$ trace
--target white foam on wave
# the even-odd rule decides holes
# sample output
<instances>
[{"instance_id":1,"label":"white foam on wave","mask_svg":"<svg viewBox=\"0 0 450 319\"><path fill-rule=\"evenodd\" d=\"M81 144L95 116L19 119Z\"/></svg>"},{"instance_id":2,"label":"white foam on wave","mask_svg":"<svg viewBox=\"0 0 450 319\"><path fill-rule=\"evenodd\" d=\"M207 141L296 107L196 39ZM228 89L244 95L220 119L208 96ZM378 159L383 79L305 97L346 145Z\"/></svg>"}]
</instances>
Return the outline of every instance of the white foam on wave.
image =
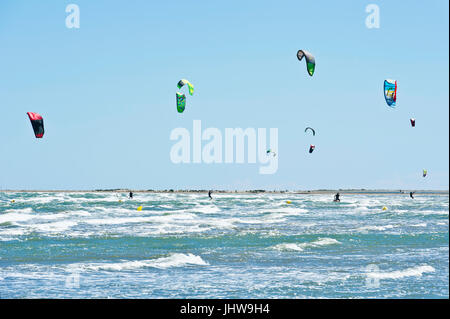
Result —
<instances>
[{"instance_id":1,"label":"white foam on wave","mask_svg":"<svg viewBox=\"0 0 450 319\"><path fill-rule=\"evenodd\" d=\"M362 231L366 231L370 230L377 231L382 231L396 227L397 226L391 225L387 225L383 226L366 226L358 228L357 230Z\"/></svg>"},{"instance_id":2,"label":"white foam on wave","mask_svg":"<svg viewBox=\"0 0 450 319\"><path fill-rule=\"evenodd\" d=\"M0 217L0 223L13 222L20 222L27 221L36 217L35 215L28 214L33 212L34 211L30 208L26 208L26 209L17 210L13 210L10 212L5 214L1 214Z\"/></svg>"},{"instance_id":3,"label":"white foam on wave","mask_svg":"<svg viewBox=\"0 0 450 319\"><path fill-rule=\"evenodd\" d=\"M279 250L285 250L298 251L302 251L305 249L300 245L302 244L288 243L284 243L282 244L276 245L275 248Z\"/></svg>"},{"instance_id":4,"label":"white foam on wave","mask_svg":"<svg viewBox=\"0 0 450 319\"><path fill-rule=\"evenodd\" d=\"M16 229L18 228L12 228L14 229L10 229L0 230L0 241L7 241L15 239L17 236L21 236L26 234L29 233L29 230L24 228Z\"/></svg>"},{"instance_id":5,"label":"white foam on wave","mask_svg":"<svg viewBox=\"0 0 450 319\"><path fill-rule=\"evenodd\" d=\"M243 199L239 201L242 203L262 203L267 202L267 200L260 198L253 198L249 199Z\"/></svg>"},{"instance_id":6,"label":"white foam on wave","mask_svg":"<svg viewBox=\"0 0 450 319\"><path fill-rule=\"evenodd\" d=\"M420 215L435 215L433 214L440 215L449 215L449 210L442 210L444 211L438 210L422 210L414 212Z\"/></svg>"},{"instance_id":7,"label":"white foam on wave","mask_svg":"<svg viewBox=\"0 0 450 319\"><path fill-rule=\"evenodd\" d=\"M266 210L268 209L259 210L262 212L266 212L271 213L268 215L263 217L264 219L279 222L286 220L283 218L291 216L297 216L308 212L308 210L302 208L288 207L282 207L280 208Z\"/></svg>"},{"instance_id":8,"label":"white foam on wave","mask_svg":"<svg viewBox=\"0 0 450 319\"><path fill-rule=\"evenodd\" d=\"M111 214L109 215L116 214L129 214L133 213L134 215L137 211L136 210L139 205L136 205L136 206L132 208L114 207L109 207L99 206L95 205L97 206L92 206L88 208L90 212L99 213L103 216L105 215L103 214ZM143 209L146 209L145 205Z\"/></svg>"},{"instance_id":9,"label":"white foam on wave","mask_svg":"<svg viewBox=\"0 0 450 319\"><path fill-rule=\"evenodd\" d=\"M42 214L36 213L33 212L32 208L23 208L25 209L10 210L10 212L5 214L0 215L0 224L7 222L15 223L20 222L26 222L34 219L37 220L53 220L65 218L67 217L67 213Z\"/></svg>"},{"instance_id":10,"label":"white foam on wave","mask_svg":"<svg viewBox=\"0 0 450 319\"><path fill-rule=\"evenodd\" d=\"M306 248L313 248L331 245L340 244L340 242L332 238L320 238L317 240L312 242L306 243L284 243L274 246L275 249L281 250L302 251Z\"/></svg>"},{"instance_id":11,"label":"white foam on wave","mask_svg":"<svg viewBox=\"0 0 450 319\"><path fill-rule=\"evenodd\" d=\"M238 218L220 218L222 219L214 218L208 218L210 219L205 219L200 221L200 224L205 224L210 226L214 228L228 229L235 228L235 224L238 220Z\"/></svg>"},{"instance_id":12,"label":"white foam on wave","mask_svg":"<svg viewBox=\"0 0 450 319\"><path fill-rule=\"evenodd\" d=\"M265 212L274 213L279 213L287 215L296 215L294 214L305 213L309 211L307 210L302 208L290 207L283 207L275 209L264 210Z\"/></svg>"},{"instance_id":13,"label":"white foam on wave","mask_svg":"<svg viewBox=\"0 0 450 319\"><path fill-rule=\"evenodd\" d=\"M208 231L212 229L212 227L208 227L196 225L192 225L188 227L184 226L179 226L171 224L160 224L162 225L158 225L154 228L144 230L138 235L142 236L147 235L145 236L157 235L178 234L182 234L184 235L188 233L200 233Z\"/></svg>"},{"instance_id":14,"label":"white foam on wave","mask_svg":"<svg viewBox=\"0 0 450 319\"><path fill-rule=\"evenodd\" d=\"M63 195L57 195L41 194L38 196L34 196L30 198L22 198L18 200L15 202L22 203L45 204L50 203L56 201L56 202L60 202L67 201L68 199L69 198Z\"/></svg>"},{"instance_id":15,"label":"white foam on wave","mask_svg":"<svg viewBox=\"0 0 450 319\"><path fill-rule=\"evenodd\" d=\"M67 214L65 213L56 213L52 214L45 214L39 215L41 214L36 214L34 217L37 219L49 220L53 220L62 218L66 218L67 216Z\"/></svg>"},{"instance_id":16,"label":"white foam on wave","mask_svg":"<svg viewBox=\"0 0 450 319\"><path fill-rule=\"evenodd\" d=\"M89 211L80 210L76 210L74 211L69 211L68 214L76 216L91 216L91 213L87 212Z\"/></svg>"},{"instance_id":17,"label":"white foam on wave","mask_svg":"<svg viewBox=\"0 0 450 319\"><path fill-rule=\"evenodd\" d=\"M143 223L151 221L151 217L116 217L118 218L111 217L113 218L92 219L85 220L84 223L94 225L121 225L133 223Z\"/></svg>"},{"instance_id":18,"label":"white foam on wave","mask_svg":"<svg viewBox=\"0 0 450 319\"><path fill-rule=\"evenodd\" d=\"M280 222L285 220L286 219L278 218L277 218L273 216L268 216L270 217L256 218L236 218L235 221L242 224L267 224L280 223Z\"/></svg>"},{"instance_id":19,"label":"white foam on wave","mask_svg":"<svg viewBox=\"0 0 450 319\"><path fill-rule=\"evenodd\" d=\"M390 272L369 272L367 273L367 277L378 279L398 279L406 277L410 277L414 276L418 277L422 276L423 273L428 273L435 272L435 268L431 266L427 265L422 265L424 266L419 266L405 269L405 270L394 271Z\"/></svg>"},{"instance_id":20,"label":"white foam on wave","mask_svg":"<svg viewBox=\"0 0 450 319\"><path fill-rule=\"evenodd\" d=\"M209 205L205 206L197 206L189 210L193 212L204 213L215 213L220 212L220 210L217 206L213 205Z\"/></svg>"},{"instance_id":21,"label":"white foam on wave","mask_svg":"<svg viewBox=\"0 0 450 319\"><path fill-rule=\"evenodd\" d=\"M362 215L366 215L379 214L381 210L380 206L373 207L367 206L357 206L357 207L348 212L347 213L347 214Z\"/></svg>"},{"instance_id":22,"label":"white foam on wave","mask_svg":"<svg viewBox=\"0 0 450 319\"><path fill-rule=\"evenodd\" d=\"M427 223L421 223L417 224L411 225L411 227L426 227L427 225Z\"/></svg>"},{"instance_id":23,"label":"white foam on wave","mask_svg":"<svg viewBox=\"0 0 450 319\"><path fill-rule=\"evenodd\" d=\"M173 214L153 216L129 217L113 217L98 219L100 218L94 219L90 219L84 220L85 223L95 225L122 225L134 223L147 223L151 222L158 223L165 223L172 222L179 223L186 222L190 223L195 218L194 214L181 213L183 214Z\"/></svg>"},{"instance_id":24,"label":"white foam on wave","mask_svg":"<svg viewBox=\"0 0 450 319\"><path fill-rule=\"evenodd\" d=\"M72 221L60 221L56 222L30 225L34 230L42 232L60 232L65 231L74 226L78 224L77 223Z\"/></svg>"},{"instance_id":25,"label":"white foam on wave","mask_svg":"<svg viewBox=\"0 0 450 319\"><path fill-rule=\"evenodd\" d=\"M200 257L192 254L175 253L167 257L163 257L155 259L149 260L128 261L124 261L119 263L99 264L94 264L85 266L84 268L97 271L100 270L114 271L131 270L152 267L152 268L165 269L173 267L180 267L192 265L206 266L210 265Z\"/></svg>"},{"instance_id":26,"label":"white foam on wave","mask_svg":"<svg viewBox=\"0 0 450 319\"><path fill-rule=\"evenodd\" d=\"M101 194L91 194L95 196L91 198L85 197L78 197L80 196L74 197L69 197L65 199L68 202L72 202L82 204L80 203L85 203L106 202L110 202L112 203L117 202L120 200L127 200L128 198L123 195L115 194L105 194L99 193Z\"/></svg>"}]
</instances>

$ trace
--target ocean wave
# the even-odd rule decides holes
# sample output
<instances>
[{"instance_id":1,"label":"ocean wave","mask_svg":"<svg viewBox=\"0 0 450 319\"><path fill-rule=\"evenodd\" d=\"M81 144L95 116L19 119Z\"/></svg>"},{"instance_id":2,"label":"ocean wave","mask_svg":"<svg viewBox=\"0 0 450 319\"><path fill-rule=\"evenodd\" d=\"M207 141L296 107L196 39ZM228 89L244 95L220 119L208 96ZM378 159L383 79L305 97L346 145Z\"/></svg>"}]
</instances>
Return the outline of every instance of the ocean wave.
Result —
<instances>
[{"instance_id":1,"label":"ocean wave","mask_svg":"<svg viewBox=\"0 0 450 319\"><path fill-rule=\"evenodd\" d=\"M194 265L201 266L205 266L210 265L201 258L202 257L192 254L175 253L167 257L163 257L155 259L147 260L129 261L125 261L118 263L114 263L96 264L88 265L83 268L93 270L119 271L126 270L132 270L151 267L152 268L165 269L175 267L180 267Z\"/></svg>"},{"instance_id":2,"label":"ocean wave","mask_svg":"<svg viewBox=\"0 0 450 319\"><path fill-rule=\"evenodd\" d=\"M301 208L288 207L284 207L284 208L273 209L269 210L262 210L262 212L269 213L271 213L265 217L265 219L274 221L279 222L285 221L286 216L287 217L298 216L301 214L307 213L309 211L308 210Z\"/></svg>"},{"instance_id":3,"label":"ocean wave","mask_svg":"<svg viewBox=\"0 0 450 319\"><path fill-rule=\"evenodd\" d=\"M427 223L418 223L420 224L414 224L410 226L412 227L426 227L427 225Z\"/></svg>"},{"instance_id":4,"label":"ocean wave","mask_svg":"<svg viewBox=\"0 0 450 319\"><path fill-rule=\"evenodd\" d=\"M20 228L7 228L9 229L1 230L0 231L0 241L8 241L16 239L18 236L22 236L27 234L31 232L30 229Z\"/></svg>"},{"instance_id":5,"label":"ocean wave","mask_svg":"<svg viewBox=\"0 0 450 319\"><path fill-rule=\"evenodd\" d=\"M74 226L77 225L77 222L69 221L60 221L56 222L30 225L30 227L37 231L44 232L60 232L65 231Z\"/></svg>"},{"instance_id":6,"label":"ocean wave","mask_svg":"<svg viewBox=\"0 0 450 319\"><path fill-rule=\"evenodd\" d=\"M189 210L193 212L204 213L208 214L209 213L215 213L220 212L220 210L217 206L213 205L210 205L206 206L197 206Z\"/></svg>"},{"instance_id":7,"label":"ocean wave","mask_svg":"<svg viewBox=\"0 0 450 319\"><path fill-rule=\"evenodd\" d=\"M356 229L359 231L367 231L371 230L376 231L383 231L389 229L395 228L397 226L391 225L386 225L384 226L366 226L358 228Z\"/></svg>"},{"instance_id":8,"label":"ocean wave","mask_svg":"<svg viewBox=\"0 0 450 319\"><path fill-rule=\"evenodd\" d=\"M74 211L69 211L68 210L67 215L80 216L91 216L91 213L87 211L83 210L72 210Z\"/></svg>"},{"instance_id":9,"label":"ocean wave","mask_svg":"<svg viewBox=\"0 0 450 319\"><path fill-rule=\"evenodd\" d=\"M5 214L0 215L0 223L13 222L20 222L27 221L36 217L37 216L33 215L29 214L33 212L34 211L30 208L25 208L27 209L18 210L14 210L10 212L7 211Z\"/></svg>"},{"instance_id":10,"label":"ocean wave","mask_svg":"<svg viewBox=\"0 0 450 319\"><path fill-rule=\"evenodd\" d=\"M341 244L340 242L332 238L320 238L317 240L312 242L306 243L284 243L274 246L275 249L283 251L302 251L307 248L314 248L326 246L331 245Z\"/></svg>"},{"instance_id":11,"label":"ocean wave","mask_svg":"<svg viewBox=\"0 0 450 319\"><path fill-rule=\"evenodd\" d=\"M421 210L416 212L416 213L422 215L435 215L433 214L440 215L449 215L449 210Z\"/></svg>"},{"instance_id":12,"label":"ocean wave","mask_svg":"<svg viewBox=\"0 0 450 319\"><path fill-rule=\"evenodd\" d=\"M427 265L422 265L424 266L419 266L405 269L405 270L394 271L390 272L368 272L366 275L371 278L378 279L398 279L406 277L410 277L414 276L418 277L422 276L423 273L428 273L435 272L435 268L431 266Z\"/></svg>"},{"instance_id":13,"label":"ocean wave","mask_svg":"<svg viewBox=\"0 0 450 319\"><path fill-rule=\"evenodd\" d=\"M400 215L400 214L420 216L437 215L449 215L449 210L432 210L428 209L424 210L412 209L406 210L398 209L397 209L393 211L395 212L395 213Z\"/></svg>"},{"instance_id":14,"label":"ocean wave","mask_svg":"<svg viewBox=\"0 0 450 319\"><path fill-rule=\"evenodd\" d=\"M38 198L37 196L29 198L24 198L16 199L16 203L21 203L21 204L25 203L40 204L47 204L53 202L63 202L68 200L67 196L62 195L58 196L50 196L42 194Z\"/></svg>"},{"instance_id":15,"label":"ocean wave","mask_svg":"<svg viewBox=\"0 0 450 319\"><path fill-rule=\"evenodd\" d=\"M265 209L263 210L264 212L273 213L293 214L304 213L308 212L308 210L306 209L294 207L280 207L282 208L272 209L268 209L270 210Z\"/></svg>"},{"instance_id":16,"label":"ocean wave","mask_svg":"<svg viewBox=\"0 0 450 319\"><path fill-rule=\"evenodd\" d=\"M286 220L282 217L284 216L278 216L270 215L263 217L259 218L253 217L255 218L238 218L234 219L237 223L244 224L270 224L279 223Z\"/></svg>"},{"instance_id":17,"label":"ocean wave","mask_svg":"<svg viewBox=\"0 0 450 319\"><path fill-rule=\"evenodd\" d=\"M95 225L123 225L135 223L151 223L149 222L158 223L165 223L169 222L178 223L186 222L191 223L192 220L196 218L194 214L185 214L173 214L154 216L129 217L118 217L98 218L88 219L84 220L85 223Z\"/></svg>"}]
</instances>

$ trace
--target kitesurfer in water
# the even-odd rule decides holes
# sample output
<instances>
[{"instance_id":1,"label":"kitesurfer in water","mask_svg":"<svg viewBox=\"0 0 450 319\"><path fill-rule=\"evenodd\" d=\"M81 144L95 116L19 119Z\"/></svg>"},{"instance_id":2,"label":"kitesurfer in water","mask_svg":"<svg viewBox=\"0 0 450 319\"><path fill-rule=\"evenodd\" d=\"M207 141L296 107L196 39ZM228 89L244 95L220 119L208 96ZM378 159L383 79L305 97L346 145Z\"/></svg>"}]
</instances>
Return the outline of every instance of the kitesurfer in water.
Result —
<instances>
[{"instance_id":1,"label":"kitesurfer in water","mask_svg":"<svg viewBox=\"0 0 450 319\"><path fill-rule=\"evenodd\" d=\"M210 199L213 199L211 195L212 191L210 190L209 189L208 195Z\"/></svg>"},{"instance_id":2,"label":"kitesurfer in water","mask_svg":"<svg viewBox=\"0 0 450 319\"><path fill-rule=\"evenodd\" d=\"M410 196L413 200L414 198L413 196L415 192L410 192Z\"/></svg>"},{"instance_id":3,"label":"kitesurfer in water","mask_svg":"<svg viewBox=\"0 0 450 319\"><path fill-rule=\"evenodd\" d=\"M130 190L129 194L129 198L132 199L133 198L133 194Z\"/></svg>"},{"instance_id":4,"label":"kitesurfer in water","mask_svg":"<svg viewBox=\"0 0 450 319\"><path fill-rule=\"evenodd\" d=\"M335 195L334 202L340 202L340 196L339 192Z\"/></svg>"}]
</instances>

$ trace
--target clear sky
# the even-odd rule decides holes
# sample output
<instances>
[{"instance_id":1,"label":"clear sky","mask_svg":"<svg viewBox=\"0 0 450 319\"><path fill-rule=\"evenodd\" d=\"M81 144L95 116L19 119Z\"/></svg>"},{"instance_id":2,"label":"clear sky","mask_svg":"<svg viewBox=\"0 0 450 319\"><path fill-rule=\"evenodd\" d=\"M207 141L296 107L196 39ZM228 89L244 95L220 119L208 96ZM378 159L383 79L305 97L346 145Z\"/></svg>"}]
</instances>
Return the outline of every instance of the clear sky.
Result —
<instances>
[{"instance_id":1,"label":"clear sky","mask_svg":"<svg viewBox=\"0 0 450 319\"><path fill-rule=\"evenodd\" d=\"M96 189L101 188L172 189L310 189L329 188L448 189L449 175L449 33L448 1L234 1L54 1L1 0L0 6L0 189ZM278 171L272 175L259 175L257 164L172 164L169 154L174 142L168 139L173 128L184 127L192 132L193 120L201 120L203 128L214 127L224 132L225 128L278 128ZM189 79L195 86L194 97L188 96L186 111L182 114L177 113L175 103L176 84L180 78ZM398 80L398 108L387 108L383 95L383 81L386 77ZM44 116L46 133L43 139L35 139L27 115L28 110ZM365 8L370 2L380 6L380 29L367 29ZM316 56L316 72L312 78L307 74L304 60L299 62L296 56L297 49L306 49ZM80 29L67 29L65 8L72 2L80 7ZM303 132L306 126L314 127L317 133L314 138ZM317 145L314 154L307 153L310 143ZM416 118L416 128L410 128L410 117ZM422 168L428 169L429 176L422 178Z\"/></svg>"}]
</instances>

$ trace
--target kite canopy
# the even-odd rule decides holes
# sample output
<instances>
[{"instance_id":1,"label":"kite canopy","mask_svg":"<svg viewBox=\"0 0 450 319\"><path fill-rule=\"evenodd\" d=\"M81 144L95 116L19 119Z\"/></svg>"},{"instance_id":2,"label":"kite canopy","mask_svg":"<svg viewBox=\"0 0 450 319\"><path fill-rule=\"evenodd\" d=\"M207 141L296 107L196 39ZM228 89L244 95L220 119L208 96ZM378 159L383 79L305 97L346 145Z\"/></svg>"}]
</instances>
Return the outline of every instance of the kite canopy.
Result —
<instances>
[{"instance_id":1,"label":"kite canopy","mask_svg":"<svg viewBox=\"0 0 450 319\"><path fill-rule=\"evenodd\" d=\"M415 119L413 118L410 119L411 125L413 127L415 127Z\"/></svg>"},{"instance_id":2,"label":"kite canopy","mask_svg":"<svg viewBox=\"0 0 450 319\"><path fill-rule=\"evenodd\" d=\"M306 133L308 129L312 131L314 137L315 135L315 130L314 129L310 127L306 127L305 132Z\"/></svg>"},{"instance_id":3,"label":"kite canopy","mask_svg":"<svg viewBox=\"0 0 450 319\"><path fill-rule=\"evenodd\" d=\"M194 87L188 80L184 79L183 79L178 82L177 86L180 90L184 85L187 85L189 90L189 94L192 96L194 92Z\"/></svg>"},{"instance_id":4,"label":"kite canopy","mask_svg":"<svg viewBox=\"0 0 450 319\"><path fill-rule=\"evenodd\" d=\"M181 92L177 92L176 95L177 107L177 111L180 113L184 112L186 104L186 95ZM187 85L189 90L189 94L192 96L194 92L194 88L192 84L187 80L185 79L181 79L177 84L178 89L180 89L185 85Z\"/></svg>"},{"instance_id":5,"label":"kite canopy","mask_svg":"<svg viewBox=\"0 0 450 319\"><path fill-rule=\"evenodd\" d=\"M397 82L396 80L386 79L384 82L384 94L387 105L393 108L396 106L397 94Z\"/></svg>"},{"instance_id":6,"label":"kite canopy","mask_svg":"<svg viewBox=\"0 0 450 319\"><path fill-rule=\"evenodd\" d=\"M305 57L308 74L311 76L313 76L315 69L315 59L313 55L309 52L305 50L299 50L297 53L297 57L300 62L304 57Z\"/></svg>"},{"instance_id":7,"label":"kite canopy","mask_svg":"<svg viewBox=\"0 0 450 319\"><path fill-rule=\"evenodd\" d=\"M276 152L272 151L274 150L268 149L266 152L267 155L271 154L275 157L276 156Z\"/></svg>"},{"instance_id":8,"label":"kite canopy","mask_svg":"<svg viewBox=\"0 0 450 319\"><path fill-rule=\"evenodd\" d=\"M186 96L183 94L179 92L176 93L177 110L180 114L181 113L185 110L186 100Z\"/></svg>"},{"instance_id":9,"label":"kite canopy","mask_svg":"<svg viewBox=\"0 0 450 319\"><path fill-rule=\"evenodd\" d=\"M43 120L42 116L36 113L31 112L27 112L27 114L31 122L34 132L36 138L42 138L44 134L44 127Z\"/></svg>"},{"instance_id":10,"label":"kite canopy","mask_svg":"<svg viewBox=\"0 0 450 319\"><path fill-rule=\"evenodd\" d=\"M423 177L426 177L427 175L427 170L425 169L423 169Z\"/></svg>"},{"instance_id":11,"label":"kite canopy","mask_svg":"<svg viewBox=\"0 0 450 319\"><path fill-rule=\"evenodd\" d=\"M310 153L312 153L314 150L315 149L315 145L310 145L309 152Z\"/></svg>"}]
</instances>

